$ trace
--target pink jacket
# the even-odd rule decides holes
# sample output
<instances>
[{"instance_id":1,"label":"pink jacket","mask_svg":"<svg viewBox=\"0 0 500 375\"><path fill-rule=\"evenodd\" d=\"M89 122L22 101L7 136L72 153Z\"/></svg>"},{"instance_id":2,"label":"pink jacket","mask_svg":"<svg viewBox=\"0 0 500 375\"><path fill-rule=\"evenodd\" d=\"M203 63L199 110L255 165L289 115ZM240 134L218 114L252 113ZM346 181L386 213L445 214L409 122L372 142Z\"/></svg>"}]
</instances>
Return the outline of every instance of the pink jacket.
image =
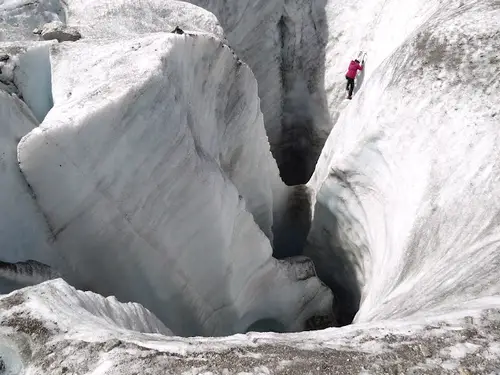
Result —
<instances>
[{"instance_id":1,"label":"pink jacket","mask_svg":"<svg viewBox=\"0 0 500 375\"><path fill-rule=\"evenodd\" d=\"M357 71L358 70L363 70L363 66L356 62L357 61L352 60L350 63L348 70L346 74L346 77L353 79L356 77Z\"/></svg>"}]
</instances>

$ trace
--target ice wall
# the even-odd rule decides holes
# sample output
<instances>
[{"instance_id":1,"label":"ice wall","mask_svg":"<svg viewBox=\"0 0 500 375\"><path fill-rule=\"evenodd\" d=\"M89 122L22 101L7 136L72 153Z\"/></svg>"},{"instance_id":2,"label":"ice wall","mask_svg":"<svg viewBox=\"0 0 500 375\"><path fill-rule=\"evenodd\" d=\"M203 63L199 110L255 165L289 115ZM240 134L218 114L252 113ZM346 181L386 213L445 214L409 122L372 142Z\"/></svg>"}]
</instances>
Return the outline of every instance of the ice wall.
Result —
<instances>
[{"instance_id":1,"label":"ice wall","mask_svg":"<svg viewBox=\"0 0 500 375\"><path fill-rule=\"evenodd\" d=\"M496 26L500 21L500 8L495 1L476 1L459 7L452 3L444 4L373 72L357 96L342 115L330 136L309 187L317 191L313 225L306 253L315 259L318 273L333 289L342 315L352 318L362 301L354 322L362 322L429 314L436 310L448 310L452 304L467 304L473 299L497 295L500 291L498 268L500 262L497 196L500 191L498 161L498 113L500 102L496 93L500 82L491 78L500 75L497 52L500 45Z\"/></svg>"},{"instance_id":2,"label":"ice wall","mask_svg":"<svg viewBox=\"0 0 500 375\"><path fill-rule=\"evenodd\" d=\"M37 122L26 105L15 95L10 95L0 90L0 209L2 213L0 220L1 260L11 262L21 259L35 259L46 263L49 259L54 260L54 255L50 250L50 234L44 217L33 199L31 189L24 179L19 169L17 159L17 145L20 139L37 125Z\"/></svg>"}]
</instances>

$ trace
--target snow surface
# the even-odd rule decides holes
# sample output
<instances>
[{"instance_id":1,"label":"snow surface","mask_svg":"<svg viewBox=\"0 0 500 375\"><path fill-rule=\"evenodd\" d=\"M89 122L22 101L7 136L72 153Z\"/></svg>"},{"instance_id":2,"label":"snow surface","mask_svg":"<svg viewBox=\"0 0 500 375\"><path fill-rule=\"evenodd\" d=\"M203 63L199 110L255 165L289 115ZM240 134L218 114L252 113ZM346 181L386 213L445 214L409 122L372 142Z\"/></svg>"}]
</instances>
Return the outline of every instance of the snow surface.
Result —
<instances>
[{"instance_id":1,"label":"snow surface","mask_svg":"<svg viewBox=\"0 0 500 375\"><path fill-rule=\"evenodd\" d=\"M221 338L184 338L168 336L168 332L147 310L136 304L121 304L93 293L77 291L59 279L16 291L0 298L1 343L0 354L8 372L21 367L26 374L52 374L61 371L83 374L123 374L142 372L145 368L149 374L333 374L337 372L347 375L364 373L371 374L408 373L451 374L472 372L481 373L495 373L498 369L498 358L495 343L499 341L500 301L498 297L471 302L466 309L450 305L450 312L416 320L368 323L321 331L290 334L252 333Z\"/></svg>"},{"instance_id":2,"label":"snow surface","mask_svg":"<svg viewBox=\"0 0 500 375\"><path fill-rule=\"evenodd\" d=\"M95 293L76 290L61 279L57 279L52 281L43 283L33 287L36 292L29 294L29 298L23 302L22 292L14 295L19 297L12 304L12 312L14 316L19 314L19 304L23 303L28 312L31 319L44 319L44 324L49 329L64 333L75 337L79 336L87 338L91 337L96 340L130 334L130 331L151 334L172 335L171 331L164 326L153 314L137 303L119 303L115 297L105 298Z\"/></svg>"},{"instance_id":3,"label":"snow surface","mask_svg":"<svg viewBox=\"0 0 500 375\"><path fill-rule=\"evenodd\" d=\"M19 143L20 166L50 224L56 249L66 260L59 272L73 285L116 297L123 301L137 301L150 309L178 335L221 335L244 331L257 320L270 319L280 322L288 330L301 330L306 319L316 314L327 314L332 294L313 276L298 281L287 265L272 258L269 240L272 236L274 183L278 174L276 165L270 154L256 92L256 82L250 70L221 41L205 36L155 34L125 41L93 40L52 45L50 51L54 105L41 125Z\"/></svg>"}]
</instances>

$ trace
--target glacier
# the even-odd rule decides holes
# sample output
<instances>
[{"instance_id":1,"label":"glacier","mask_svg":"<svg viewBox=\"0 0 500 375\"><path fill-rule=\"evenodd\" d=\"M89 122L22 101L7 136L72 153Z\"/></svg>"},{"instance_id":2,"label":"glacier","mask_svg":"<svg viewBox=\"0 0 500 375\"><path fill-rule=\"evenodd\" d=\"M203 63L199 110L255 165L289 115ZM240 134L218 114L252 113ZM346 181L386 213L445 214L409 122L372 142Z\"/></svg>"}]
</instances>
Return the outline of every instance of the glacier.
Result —
<instances>
[{"instance_id":1,"label":"glacier","mask_svg":"<svg viewBox=\"0 0 500 375\"><path fill-rule=\"evenodd\" d=\"M0 3L2 26L0 53L10 57L1 63L2 144L8 152L7 171L1 170L6 200L0 201L3 215L0 232L6 245L0 252L0 370L7 373L157 374L497 374L500 370L500 319L498 229L498 139L499 91L500 4L496 1L407 1L340 2L271 1L142 1L137 8L133 2L11 1ZM31 30L57 20L82 33L78 42L42 42ZM358 78L354 100L344 101L344 68L360 49L369 52L365 70ZM276 333L318 328L321 318L332 328L312 332ZM185 34L169 33L178 25Z\"/></svg>"}]
</instances>

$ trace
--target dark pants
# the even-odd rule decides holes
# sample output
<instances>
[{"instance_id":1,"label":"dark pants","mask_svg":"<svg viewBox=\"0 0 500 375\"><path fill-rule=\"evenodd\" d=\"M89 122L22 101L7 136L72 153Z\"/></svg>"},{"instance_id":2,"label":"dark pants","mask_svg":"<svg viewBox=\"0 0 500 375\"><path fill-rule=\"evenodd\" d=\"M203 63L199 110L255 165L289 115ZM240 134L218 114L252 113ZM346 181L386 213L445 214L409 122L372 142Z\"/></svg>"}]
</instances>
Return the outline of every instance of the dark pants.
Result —
<instances>
[{"instance_id":1,"label":"dark pants","mask_svg":"<svg viewBox=\"0 0 500 375\"><path fill-rule=\"evenodd\" d=\"M353 92L355 83L353 78L350 78L346 76L347 81L346 90L350 91L349 92L349 97L352 97Z\"/></svg>"}]
</instances>

